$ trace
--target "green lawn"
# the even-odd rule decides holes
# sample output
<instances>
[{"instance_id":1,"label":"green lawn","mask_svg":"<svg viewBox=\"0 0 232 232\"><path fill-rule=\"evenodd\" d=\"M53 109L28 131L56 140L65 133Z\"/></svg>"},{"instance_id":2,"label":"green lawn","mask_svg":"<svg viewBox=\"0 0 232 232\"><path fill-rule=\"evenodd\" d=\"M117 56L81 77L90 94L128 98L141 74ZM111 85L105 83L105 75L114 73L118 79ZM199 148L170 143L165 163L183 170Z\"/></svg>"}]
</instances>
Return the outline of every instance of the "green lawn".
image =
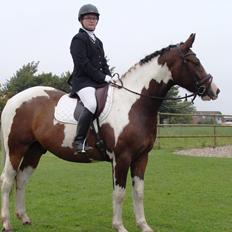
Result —
<instances>
[{"instance_id":1,"label":"green lawn","mask_svg":"<svg viewBox=\"0 0 232 232\"><path fill-rule=\"evenodd\" d=\"M145 211L147 220L152 227L161 232L232 232L232 159L220 158L210 158L177 156L166 150L155 150L151 152L145 180ZM112 216L112 194L111 167L109 163L77 164L63 161L47 153L42 159L38 168L31 178L26 190L27 211L32 220L32 226L23 226L16 218L14 214L13 204L11 204L11 217L14 231L27 232L56 232L66 231L73 232L107 232L114 231L111 226ZM131 232L138 232L134 220L131 197L131 193L130 176L128 179L128 187L123 209L123 216L125 227Z\"/></svg>"}]
</instances>

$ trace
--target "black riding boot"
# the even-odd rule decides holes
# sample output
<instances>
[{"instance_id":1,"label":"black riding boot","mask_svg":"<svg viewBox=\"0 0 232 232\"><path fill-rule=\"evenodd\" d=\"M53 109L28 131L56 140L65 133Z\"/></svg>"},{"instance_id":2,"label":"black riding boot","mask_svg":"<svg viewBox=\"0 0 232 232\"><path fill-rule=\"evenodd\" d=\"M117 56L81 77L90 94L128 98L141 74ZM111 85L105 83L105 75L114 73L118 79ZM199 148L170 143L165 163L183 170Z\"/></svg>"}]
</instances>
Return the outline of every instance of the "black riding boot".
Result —
<instances>
[{"instance_id":1,"label":"black riding boot","mask_svg":"<svg viewBox=\"0 0 232 232\"><path fill-rule=\"evenodd\" d=\"M89 150L94 149L86 144L86 139L88 131L93 120L93 114L86 108L84 108L79 117L76 134L73 144L75 152L74 154L80 153L84 153Z\"/></svg>"}]
</instances>

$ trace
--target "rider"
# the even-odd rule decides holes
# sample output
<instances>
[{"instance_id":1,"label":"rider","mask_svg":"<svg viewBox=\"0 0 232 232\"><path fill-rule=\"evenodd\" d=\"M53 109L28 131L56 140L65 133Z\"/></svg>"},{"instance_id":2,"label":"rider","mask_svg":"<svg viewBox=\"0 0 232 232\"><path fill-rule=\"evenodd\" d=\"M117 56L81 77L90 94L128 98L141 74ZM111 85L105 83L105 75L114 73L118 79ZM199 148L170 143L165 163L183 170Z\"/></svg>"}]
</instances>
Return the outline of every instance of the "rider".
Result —
<instances>
[{"instance_id":1,"label":"rider","mask_svg":"<svg viewBox=\"0 0 232 232\"><path fill-rule=\"evenodd\" d=\"M87 134L94 117L95 112L97 107L97 103L95 93L96 89L105 85L111 81L111 74L104 52L103 45L100 39L95 36L94 32L98 22L100 13L99 15L98 9L94 5L90 4L86 4L81 7L78 15L78 19L82 26L79 30L79 33L74 36L71 43L70 49L74 64L74 69L70 80L72 88L71 91L71 96L77 94L84 106L84 108L80 115L78 122L76 134L73 144L75 153L84 153L93 148L86 144L86 140Z\"/></svg>"}]
</instances>

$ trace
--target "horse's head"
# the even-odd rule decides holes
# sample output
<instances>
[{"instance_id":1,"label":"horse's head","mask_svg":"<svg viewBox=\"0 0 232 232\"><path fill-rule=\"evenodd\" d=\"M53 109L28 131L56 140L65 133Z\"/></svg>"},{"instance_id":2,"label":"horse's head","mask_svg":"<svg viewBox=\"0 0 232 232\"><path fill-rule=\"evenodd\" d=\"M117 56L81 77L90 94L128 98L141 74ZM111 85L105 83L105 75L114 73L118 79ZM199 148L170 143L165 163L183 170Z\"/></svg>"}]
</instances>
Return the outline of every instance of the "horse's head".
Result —
<instances>
[{"instance_id":1,"label":"horse's head","mask_svg":"<svg viewBox=\"0 0 232 232\"><path fill-rule=\"evenodd\" d=\"M204 100L215 100L217 97L220 91L218 87L212 81L213 77L209 74L207 74L199 59L197 58L195 53L189 48L191 48L195 38L195 34L191 34L189 38L185 42L173 47L166 52L161 55L159 61L162 63L166 63L168 67L171 72L174 83L194 93L199 96Z\"/></svg>"}]
</instances>

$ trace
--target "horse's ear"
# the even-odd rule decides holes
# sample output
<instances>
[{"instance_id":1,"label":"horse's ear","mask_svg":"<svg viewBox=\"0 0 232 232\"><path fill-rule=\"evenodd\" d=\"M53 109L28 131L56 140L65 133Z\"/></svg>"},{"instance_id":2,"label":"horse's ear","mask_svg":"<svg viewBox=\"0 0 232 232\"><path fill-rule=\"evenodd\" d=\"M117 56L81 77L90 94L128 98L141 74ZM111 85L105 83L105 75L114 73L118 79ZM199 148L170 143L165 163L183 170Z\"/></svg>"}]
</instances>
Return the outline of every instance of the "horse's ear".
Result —
<instances>
[{"instance_id":1,"label":"horse's ear","mask_svg":"<svg viewBox=\"0 0 232 232\"><path fill-rule=\"evenodd\" d=\"M193 43L195 39L195 33L192 33L186 41L182 44L181 43L181 48L185 51L187 52L192 46Z\"/></svg>"}]
</instances>

